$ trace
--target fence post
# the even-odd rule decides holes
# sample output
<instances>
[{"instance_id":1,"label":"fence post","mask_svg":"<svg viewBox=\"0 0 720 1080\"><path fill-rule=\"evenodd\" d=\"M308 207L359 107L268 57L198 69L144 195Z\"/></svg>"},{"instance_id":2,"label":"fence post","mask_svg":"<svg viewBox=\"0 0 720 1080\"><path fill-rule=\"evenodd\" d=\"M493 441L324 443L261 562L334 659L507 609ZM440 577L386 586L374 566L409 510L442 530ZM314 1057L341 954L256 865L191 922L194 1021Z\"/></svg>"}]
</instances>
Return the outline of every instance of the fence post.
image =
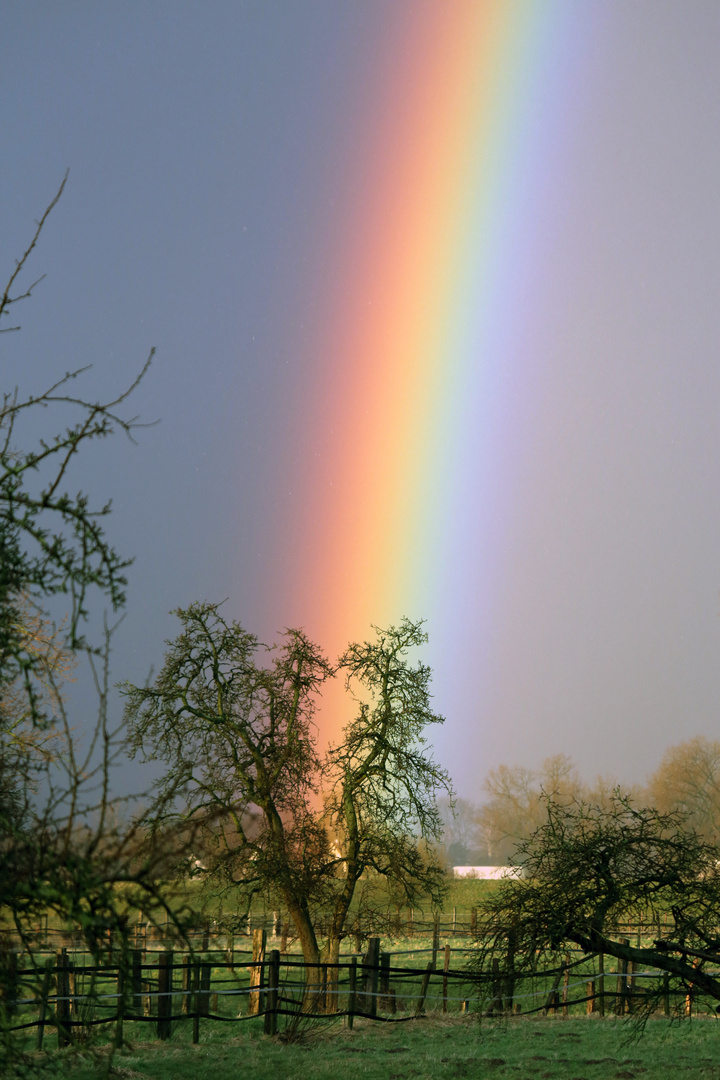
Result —
<instances>
[{"instance_id":1,"label":"fence post","mask_svg":"<svg viewBox=\"0 0 720 1080\"><path fill-rule=\"evenodd\" d=\"M447 1014L448 982L448 973L450 965L450 961L451 949L450 945L446 943L444 951L443 979L442 984L442 1012Z\"/></svg>"},{"instance_id":2,"label":"fence post","mask_svg":"<svg viewBox=\"0 0 720 1080\"><path fill-rule=\"evenodd\" d=\"M471 911L470 930L473 935L477 933L477 907L472 907Z\"/></svg>"},{"instance_id":3,"label":"fence post","mask_svg":"<svg viewBox=\"0 0 720 1080\"><path fill-rule=\"evenodd\" d=\"M37 1049L42 1050L44 1035L44 1031L48 1006L48 999L54 966L52 958L49 958L44 965L44 972L41 987L41 991L37 1037Z\"/></svg>"},{"instance_id":4,"label":"fence post","mask_svg":"<svg viewBox=\"0 0 720 1080\"><path fill-rule=\"evenodd\" d=\"M66 1047L71 1042L70 1030L66 1023L69 1019L70 1005L69 996L70 988L69 983L68 956L66 948L62 948L57 955L56 966L56 1013L58 1044L59 1049Z\"/></svg>"},{"instance_id":5,"label":"fence post","mask_svg":"<svg viewBox=\"0 0 720 1080\"><path fill-rule=\"evenodd\" d=\"M191 1011L192 973L192 962L189 956L185 956L182 961L182 968L181 983L182 987L181 1008L181 1014L188 1015Z\"/></svg>"},{"instance_id":6,"label":"fence post","mask_svg":"<svg viewBox=\"0 0 720 1080\"><path fill-rule=\"evenodd\" d=\"M347 1018L349 1030L353 1030L355 1007L356 1009L356 988L357 966L357 957L352 956L349 967L349 980L348 1001L347 1010L348 1014Z\"/></svg>"},{"instance_id":7,"label":"fence post","mask_svg":"<svg viewBox=\"0 0 720 1080\"><path fill-rule=\"evenodd\" d=\"M597 986L598 998L597 1005L600 1016L604 1018L605 1012L605 1001L604 962L604 952L598 953L598 965Z\"/></svg>"},{"instance_id":8,"label":"fence post","mask_svg":"<svg viewBox=\"0 0 720 1080\"><path fill-rule=\"evenodd\" d=\"M439 913L436 912L434 916L433 923L432 954L433 969L437 966L437 954L439 950L439 936L440 932L439 921Z\"/></svg>"},{"instance_id":9,"label":"fence post","mask_svg":"<svg viewBox=\"0 0 720 1080\"><path fill-rule=\"evenodd\" d=\"M133 1010L138 1015L142 1009L142 951L134 948L131 952L131 983Z\"/></svg>"},{"instance_id":10,"label":"fence post","mask_svg":"<svg viewBox=\"0 0 720 1080\"><path fill-rule=\"evenodd\" d=\"M636 1005L635 994L636 990L635 969L635 965L634 961L629 961L628 966L627 989L627 1012L633 1013Z\"/></svg>"},{"instance_id":11,"label":"fence post","mask_svg":"<svg viewBox=\"0 0 720 1080\"><path fill-rule=\"evenodd\" d=\"M382 951L379 955L379 964L380 968L379 975L379 1007L380 1011L391 1011L390 998L389 971L391 959L391 953Z\"/></svg>"},{"instance_id":12,"label":"fence post","mask_svg":"<svg viewBox=\"0 0 720 1080\"><path fill-rule=\"evenodd\" d=\"M71 1020L77 1020L76 986L76 979L75 964L74 960L68 960L67 965L68 992L69 996L68 1017Z\"/></svg>"},{"instance_id":13,"label":"fence post","mask_svg":"<svg viewBox=\"0 0 720 1080\"><path fill-rule=\"evenodd\" d=\"M277 1027L277 1016L279 989L279 979L280 957L279 950L273 949L270 953L268 968L268 988L266 996L266 1010L264 1020L264 1034L272 1036L276 1035Z\"/></svg>"},{"instance_id":14,"label":"fence post","mask_svg":"<svg viewBox=\"0 0 720 1080\"><path fill-rule=\"evenodd\" d=\"M670 1005L669 982L669 973L666 972L663 977L663 1008L665 1018L670 1018Z\"/></svg>"},{"instance_id":15,"label":"fence post","mask_svg":"<svg viewBox=\"0 0 720 1080\"><path fill-rule=\"evenodd\" d=\"M692 1004L695 986L691 981L688 985L688 992L685 1001L685 1013L687 1017L690 1017L692 1013ZM692 964L693 968L697 968L701 962L696 958Z\"/></svg>"},{"instance_id":16,"label":"fence post","mask_svg":"<svg viewBox=\"0 0 720 1080\"><path fill-rule=\"evenodd\" d=\"M200 985L201 981L200 974L200 960L193 960L192 965L193 1012L193 1031L192 1042L196 1045L199 1041L200 1019L201 1010L200 1003Z\"/></svg>"},{"instance_id":17,"label":"fence post","mask_svg":"<svg viewBox=\"0 0 720 1080\"><path fill-rule=\"evenodd\" d=\"M586 983L586 994L587 998L586 1005L586 1011L587 1015L591 1015L596 1010L595 987L595 982L591 980Z\"/></svg>"},{"instance_id":18,"label":"fence post","mask_svg":"<svg viewBox=\"0 0 720 1080\"><path fill-rule=\"evenodd\" d=\"M0 993L0 995L4 1000L6 1019L8 1022L17 1009L16 999L20 996L20 990L18 976L18 954L14 952L10 952L6 954L7 968L7 980L5 986L6 993Z\"/></svg>"},{"instance_id":19,"label":"fence post","mask_svg":"<svg viewBox=\"0 0 720 1080\"><path fill-rule=\"evenodd\" d=\"M615 1011L616 1015L620 1016L624 1014L627 994L627 981L628 961L625 959L618 959L616 987L616 994ZM619 944L629 946L629 939L625 938L618 938Z\"/></svg>"},{"instance_id":20,"label":"fence post","mask_svg":"<svg viewBox=\"0 0 720 1080\"><path fill-rule=\"evenodd\" d=\"M517 946L517 932L515 928L511 927L508 933L508 943L507 952L505 960L506 971L503 990L503 1010L508 1013L512 1013L514 1008L514 1002L516 982L515 963L515 958Z\"/></svg>"},{"instance_id":21,"label":"fence post","mask_svg":"<svg viewBox=\"0 0 720 1080\"><path fill-rule=\"evenodd\" d=\"M499 961L493 958L492 963L491 1002L489 1011L491 1015L495 1013L503 1013L502 981L500 974Z\"/></svg>"},{"instance_id":22,"label":"fence post","mask_svg":"<svg viewBox=\"0 0 720 1080\"><path fill-rule=\"evenodd\" d=\"M367 1011L373 1018L377 1015L377 1000L379 965L379 956L380 938L372 937L368 939L368 948L365 959L365 992L368 996Z\"/></svg>"},{"instance_id":23,"label":"fence post","mask_svg":"<svg viewBox=\"0 0 720 1080\"><path fill-rule=\"evenodd\" d=\"M202 961L200 967L200 982L199 1005L199 1011L203 1017L209 1016L210 1010L211 971L212 969L210 962Z\"/></svg>"},{"instance_id":24,"label":"fence post","mask_svg":"<svg viewBox=\"0 0 720 1080\"><path fill-rule=\"evenodd\" d=\"M144 949L142 956L142 970L145 971L147 977L143 978L142 985L143 992L142 999L142 1011L144 1016L149 1017L152 1015L153 1004L152 989L153 985L152 968L150 961L150 956L147 949Z\"/></svg>"},{"instance_id":25,"label":"fence post","mask_svg":"<svg viewBox=\"0 0 720 1080\"><path fill-rule=\"evenodd\" d=\"M567 1018L569 1014L568 1004L569 971L570 957L566 952L565 961L566 966L563 978L562 1000L563 1006L563 1017Z\"/></svg>"},{"instance_id":26,"label":"fence post","mask_svg":"<svg viewBox=\"0 0 720 1080\"><path fill-rule=\"evenodd\" d=\"M556 1012L559 1005L559 997L558 988L565 972L565 965L563 964L559 969L553 982L545 1003L544 1010L545 1016L551 1009Z\"/></svg>"},{"instance_id":27,"label":"fence post","mask_svg":"<svg viewBox=\"0 0 720 1080\"><path fill-rule=\"evenodd\" d=\"M117 980L117 1009L116 1024L115 1045L117 1049L123 1047L124 1035L125 992L125 981L126 971L124 960L126 955L123 949L120 958Z\"/></svg>"},{"instance_id":28,"label":"fence post","mask_svg":"<svg viewBox=\"0 0 720 1080\"><path fill-rule=\"evenodd\" d=\"M168 950L159 955L158 986L157 1029L157 1035L160 1040L170 1039L172 1027L171 1019L172 1011L173 953Z\"/></svg>"},{"instance_id":29,"label":"fence post","mask_svg":"<svg viewBox=\"0 0 720 1080\"><path fill-rule=\"evenodd\" d=\"M416 1003L415 1016L421 1016L425 1011L425 1000L429 986L431 975L433 971L433 967L432 962L429 962L423 975L421 986L420 995Z\"/></svg>"},{"instance_id":30,"label":"fence post","mask_svg":"<svg viewBox=\"0 0 720 1080\"><path fill-rule=\"evenodd\" d=\"M249 1015L257 1015L263 1009L262 990L264 979L264 964L266 944L266 932L264 928L258 928L253 931L252 966L250 970L250 983L251 991L249 995L249 1006L248 1011Z\"/></svg>"}]
</instances>

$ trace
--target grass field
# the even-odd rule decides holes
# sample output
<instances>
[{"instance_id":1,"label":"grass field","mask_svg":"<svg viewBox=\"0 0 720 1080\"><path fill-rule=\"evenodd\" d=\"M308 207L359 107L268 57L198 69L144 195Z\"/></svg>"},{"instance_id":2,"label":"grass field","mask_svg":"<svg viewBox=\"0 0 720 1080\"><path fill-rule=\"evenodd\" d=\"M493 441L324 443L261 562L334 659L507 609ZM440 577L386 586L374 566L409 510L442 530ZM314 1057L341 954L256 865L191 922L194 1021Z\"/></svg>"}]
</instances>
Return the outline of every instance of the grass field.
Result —
<instances>
[{"instance_id":1,"label":"grass field","mask_svg":"<svg viewBox=\"0 0 720 1080\"><path fill-rule=\"evenodd\" d=\"M239 1035L237 1029L208 1028L197 1047L191 1044L189 1031L178 1030L171 1044L137 1042L116 1053L111 1074L124 1080L237 1080L241 1077L264 1080L455 1080L459 1078L516 1077L520 1080L607 1080L612 1077L621 1080L664 1080L676 1076L720 1078L720 1028L717 1020L700 1019L680 1024L661 1019L649 1021L642 1039L633 1039L633 1028L626 1022L610 1019L519 1018L500 1023L472 1016L448 1019L430 1015L427 1019L392 1025L357 1021L352 1033L340 1021L308 1031L300 1043L288 1044L262 1036L260 1022L250 1021ZM102 1063L56 1054L52 1055L59 1074L78 1080L94 1080L104 1074Z\"/></svg>"},{"instance_id":2,"label":"grass field","mask_svg":"<svg viewBox=\"0 0 720 1080\"><path fill-rule=\"evenodd\" d=\"M479 1017L477 997L464 981L450 982L449 1015L439 1015L440 976L434 976L427 1002L427 1018L397 1023L373 1023L357 1017L351 1033L343 1020L320 1021L306 1031L302 1040L292 1044L262 1035L263 1019L243 1019L241 1023L202 1020L199 1046L192 1044L192 1022L184 1019L174 1024L170 1042L156 1041L153 1023L125 1022L126 1046L114 1055L110 1075L127 1080L272 1080L418 1080L454 1080L459 1077L512 1077L521 1080L609 1080L668 1080L676 1075L720 1079L720 1029L715 1018L704 1016L680 1024L660 1018L649 1021L644 1038L634 1041L631 1023L613 1018L585 1017L585 1002L570 1009L570 1016L524 1017L495 1021ZM228 1017L247 1014L247 1002L249 938L235 937L236 969L216 965L226 954L212 951L213 989L221 991L211 1010ZM393 976L391 982L397 993L398 1017L406 1008L412 1012L421 974L430 956L432 940L424 930L410 938L383 937L382 949L393 952L392 966L414 968L418 977ZM46 1034L48 1054L38 1055L52 1075L68 1080L92 1080L108 1074L106 1053L101 1049L84 1055L77 1047L59 1052L53 1027ZM467 959L468 937L450 938L447 906L439 945L452 944L451 970L461 970ZM518 990L522 1009L543 1004L551 981L541 980ZM466 918L469 902L486 883L458 882L454 899ZM586 979L594 977L594 962L573 972L569 996L583 996ZM35 1029L27 1029L26 1050L38 1060ZM606 963L606 992L613 993L616 977L611 963ZM113 1038L114 1025L93 1029L99 1042ZM176 967L174 1013L180 1012L180 972ZM25 1006L18 1020L35 1019L38 1006ZM99 980L96 993L113 993L116 984ZM471 998L471 1013L460 1014L460 1001L467 995ZM432 911L416 912L415 918L431 925ZM158 942L147 956L147 963L157 963ZM241 996L223 996L223 983L233 990ZM87 989L78 973L77 993ZM341 979L341 1009L347 977ZM116 1008L111 999L105 1006L110 1013ZM91 958L76 955L78 965Z\"/></svg>"},{"instance_id":3,"label":"grass field","mask_svg":"<svg viewBox=\"0 0 720 1080\"><path fill-rule=\"evenodd\" d=\"M666 1080L676 1073L720 1078L720 1029L715 1018L706 1014L682 1024L658 1017L648 1023L645 1037L630 1044L634 1030L632 1023L611 1018L617 973L606 968L607 1018L587 1017L585 1001L569 1008L569 1015L514 1017L497 1022L482 1016L476 988L464 980L450 980L447 1016L438 1012L442 1001L442 975L435 974L426 999L427 1017L403 1020L414 1013L421 977L431 953L431 939L416 937L413 942L385 939L382 946L394 952L393 963L414 973L390 975L398 1010L394 1022L370 1021L357 1017L352 1033L343 1019L301 1020L303 1038L296 1043L264 1037L262 1020L248 1016L249 953L237 954L235 971L213 960L212 1012L240 1022L202 1019L199 1045L192 1045L192 1019L173 1020L171 1040L163 1043L156 1038L156 1020L146 1023L125 1019L125 1047L115 1055L112 1076L153 1080L221 1080L249 1075L255 1080L285 1077L310 1080L346 1080L355 1076L391 1080L421 1077L439 1078L502 1076L595 1080L638 1076L642 1080ZM87 1080L107 1074L107 1070L78 1047L58 1052L58 1037L52 1021L46 1031L46 1055L41 1055L53 1074ZM94 988L100 998L77 1016L99 1019L116 1011L115 998L105 1001L101 995L116 991L115 977L98 981ZM550 975L521 987L518 1003L524 1010L544 1004L551 982ZM585 994L585 979L593 977L593 960L586 969L575 970L569 985L569 1000ZM452 969L461 970L467 957L467 939L455 940ZM91 1029L96 1046L115 1038L114 1022ZM22 1033L26 1052L34 1056L38 1028L28 1028ZM29 1003L16 1015L15 1023L37 1020L37 1005ZM180 969L175 967L173 1014L181 1013ZM339 1008L347 1008L347 972L341 978ZM302 970L291 967L284 970L290 989ZM87 1028L75 1028L75 1037L81 1045ZM459 1011L463 998L469 997L470 1013ZM87 993L78 971L76 993ZM150 954L147 962L157 965L157 954ZM279 1031L289 1021L279 1016ZM146 977L157 979L157 971L149 970Z\"/></svg>"}]
</instances>

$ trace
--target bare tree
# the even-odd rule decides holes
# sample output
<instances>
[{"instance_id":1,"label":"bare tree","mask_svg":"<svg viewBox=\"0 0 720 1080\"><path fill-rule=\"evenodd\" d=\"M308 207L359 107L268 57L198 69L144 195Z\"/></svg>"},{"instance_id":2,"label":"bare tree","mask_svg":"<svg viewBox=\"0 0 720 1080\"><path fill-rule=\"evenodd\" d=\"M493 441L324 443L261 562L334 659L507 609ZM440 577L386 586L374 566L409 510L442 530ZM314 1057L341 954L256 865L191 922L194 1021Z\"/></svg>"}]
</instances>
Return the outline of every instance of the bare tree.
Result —
<instances>
[{"instance_id":1,"label":"bare tree","mask_svg":"<svg viewBox=\"0 0 720 1080\"><path fill-rule=\"evenodd\" d=\"M418 837L437 838L440 827L434 793L451 788L448 777L422 748L424 727L441 719L429 709L429 669L406 663L405 652L425 639L419 624L408 623L377 633L377 641L351 645L338 664L359 707L340 744L323 762L318 755L312 720L323 685L336 670L300 630L287 631L279 647L268 648L237 624L225 621L218 606L204 602L176 612L184 628L168 650L162 671L151 687L126 686L127 720L136 754L166 763L149 820L158 829L205 821L218 846L211 872L239 888L247 905L256 893L281 899L291 916L307 962L316 965L322 956L315 923L318 911L331 911L324 959L336 958L360 879L370 873L389 880L409 898L429 890L438 897L443 885L442 867L418 844Z\"/></svg>"},{"instance_id":2,"label":"bare tree","mask_svg":"<svg viewBox=\"0 0 720 1080\"><path fill-rule=\"evenodd\" d=\"M19 940L31 965L37 964L35 925L48 914L77 927L94 953L106 947L109 933L126 956L127 907L141 895L150 903L168 904L161 887L163 854L152 848L137 824L112 797L111 768L123 746L122 732L111 721L108 708L111 627L94 642L86 634L91 612L107 604L116 614L124 607L128 560L120 556L104 533L110 503L93 506L84 494L69 492L73 466L79 454L92 453L97 442L119 432L131 438L138 422L121 414L125 402L147 370L152 353L132 386L109 401L93 403L74 390L82 370L66 374L40 395L24 396L9 388L0 402L0 881L0 922ZM0 956L1 1061L10 1067L20 1053L12 1022L13 1000L38 991L32 977L18 983L5 936ZM97 720L80 753L63 693L66 680L83 657L97 692ZM0 297L0 319L6 318L21 301L28 299L41 279L24 285L28 261L65 185L65 179L37 225L28 248L16 264ZM20 439L24 415L43 415L46 435L28 447ZM59 596L68 607L65 621L55 626L48 609ZM59 425L53 426L53 413L59 413Z\"/></svg>"},{"instance_id":3,"label":"bare tree","mask_svg":"<svg viewBox=\"0 0 720 1080\"><path fill-rule=\"evenodd\" d=\"M631 799L617 791L610 801L600 806L581 801L546 801L546 819L518 849L524 872L523 879L502 881L497 890L482 899L478 924L479 947L475 967L488 972L494 959L518 981L530 975L541 965L558 970L569 945L577 946L588 957L600 952L637 965L638 969L656 968L668 975L668 987L682 1003L688 992L720 1002L720 983L715 972L720 962L717 914L720 904L720 850L697 834L680 812L663 813L655 808L635 805ZM641 915L647 923L661 920L669 930L651 946L629 944L618 931L618 925ZM660 991L646 994L642 1003L645 1016L658 1005Z\"/></svg>"}]
</instances>

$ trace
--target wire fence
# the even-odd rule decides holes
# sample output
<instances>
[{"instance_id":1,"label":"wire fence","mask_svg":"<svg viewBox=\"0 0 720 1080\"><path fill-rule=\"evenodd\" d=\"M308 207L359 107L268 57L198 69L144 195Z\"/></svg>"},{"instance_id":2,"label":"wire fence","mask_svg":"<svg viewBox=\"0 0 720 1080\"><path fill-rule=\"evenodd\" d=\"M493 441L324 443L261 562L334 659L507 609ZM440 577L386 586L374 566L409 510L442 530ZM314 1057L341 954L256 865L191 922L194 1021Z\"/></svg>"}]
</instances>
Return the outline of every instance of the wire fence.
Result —
<instances>
[{"instance_id":1,"label":"wire fence","mask_svg":"<svg viewBox=\"0 0 720 1080\"><path fill-rule=\"evenodd\" d=\"M495 960L490 971L477 972L465 966L453 966L453 953L459 963L468 950L446 944L441 954L436 948L380 952L380 938L370 939L366 953L341 956L336 963L309 964L298 957L267 949L265 931L255 930L252 950L236 950L233 955L143 951L136 949L104 964L86 964L64 948L41 963L22 967L22 955L6 954L10 977L6 984L16 991L0 1001L0 1020L5 1031L35 1031L36 1046L42 1050L48 1029L55 1033L59 1048L88 1037L95 1028L106 1026L117 1045L122 1044L126 1024L152 1025L158 1038L167 1041L178 1025L192 1025L192 1041L197 1042L204 1022L233 1023L262 1018L265 1033L275 1035L281 1016L285 1025L344 1018L351 1029L357 1017L389 1023L408 1022L435 1010L443 1013L481 1011L489 1015L550 1013L565 1015L581 1012L623 1015L645 1008L650 1000L667 1015L701 1006L692 986L671 987L667 974L657 970L636 970L627 962L617 961L615 971L606 970L603 955L577 956L568 951L562 965L537 971L501 970ZM409 960L432 954L427 964L412 966Z\"/></svg>"}]
</instances>

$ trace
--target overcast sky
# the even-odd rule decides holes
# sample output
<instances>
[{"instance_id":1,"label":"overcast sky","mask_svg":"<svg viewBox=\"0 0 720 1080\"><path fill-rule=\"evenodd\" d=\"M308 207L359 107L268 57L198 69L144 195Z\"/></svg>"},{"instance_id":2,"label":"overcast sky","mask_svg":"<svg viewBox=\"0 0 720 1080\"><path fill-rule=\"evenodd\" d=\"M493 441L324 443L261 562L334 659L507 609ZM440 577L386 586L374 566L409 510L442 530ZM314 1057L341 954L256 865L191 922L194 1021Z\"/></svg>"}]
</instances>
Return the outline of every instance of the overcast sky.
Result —
<instances>
[{"instance_id":1,"label":"overcast sky","mask_svg":"<svg viewBox=\"0 0 720 1080\"><path fill-rule=\"evenodd\" d=\"M293 562L276 535L289 496L284 478L299 468L296 458L327 290L335 271L332 252L354 179L353 153L393 42L400 66L411 0L302 0L37 2L4 4L0 37L0 265L5 279L68 167L69 183L33 257L32 276L48 275L21 311L22 332L2 337L4 386L37 393L62 372L92 363L87 395L111 395L132 380L153 345L158 359L128 411L161 423L140 433L137 444L106 445L78 471L75 483L115 505L109 533L120 550L134 556L127 618L116 641L116 678L142 682L175 630L169 610L197 599L228 599L228 612L264 638L301 617L273 586ZM588 778L599 772L641 780L673 742L720 732L720 364L720 4L698 0L546 0L558 28L534 70L535 90L549 111L536 175L526 175L528 227L538 242L505 271L529 290L507 317L524 325L525 352L504 380L505 405L491 444L502 465L502 497L484 498L442 523L449 536L491 533L474 571L464 548L444 603L407 614L427 616L437 708L448 718L433 744L465 797L478 797L483 776L499 763L533 766L551 753L568 752ZM499 8L530 15L533 0L510 0ZM417 0L418 10L453 8L453 0Z\"/></svg>"}]
</instances>

